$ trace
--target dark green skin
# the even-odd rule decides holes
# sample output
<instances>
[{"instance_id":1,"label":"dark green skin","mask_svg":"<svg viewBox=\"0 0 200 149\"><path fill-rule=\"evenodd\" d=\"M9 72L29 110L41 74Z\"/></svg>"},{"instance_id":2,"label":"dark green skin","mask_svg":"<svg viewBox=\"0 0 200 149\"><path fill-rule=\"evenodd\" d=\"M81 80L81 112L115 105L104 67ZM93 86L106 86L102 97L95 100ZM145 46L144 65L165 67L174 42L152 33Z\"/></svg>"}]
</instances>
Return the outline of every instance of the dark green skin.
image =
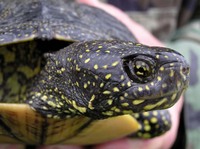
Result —
<instances>
[{"instance_id":1,"label":"dark green skin","mask_svg":"<svg viewBox=\"0 0 200 149\"><path fill-rule=\"evenodd\" d=\"M12 1L0 2L0 8L14 13L1 12L2 19L0 21L0 50L11 51L17 55L18 50L31 51L27 53L25 51L20 58L14 62L1 64L1 68L4 75L3 84L4 89L1 99L3 102L6 96L13 97L29 104L34 109L42 114L46 117L61 118L70 118L79 115L84 115L93 119L101 119L126 114L132 114L139 122L143 123L142 119L149 119L155 116L159 122L151 124L152 130L147 132L152 135L146 136L136 135L139 137L151 137L159 135L168 130L171 125L169 113L165 110L161 111L157 111L159 116L154 115L153 112L149 112L150 116L146 117L143 113L145 111L169 108L177 101L181 94L188 84L188 78L189 68L184 58L178 53L167 48L150 47L136 43L135 39L127 28L114 18L101 10L80 4L72 3L64 3L64 1L22 1L17 1ZM17 74L17 82L22 86L28 86L27 90L22 91L21 88L15 93L11 95L9 91L10 87L7 82L13 75ZM28 77L22 72L16 73L21 66L31 66L33 70L39 66L42 70L33 78ZM6 70L14 64L15 69L10 72ZM141 123L142 127L141 132L146 133ZM162 120L164 116L167 122L167 124ZM15 8L15 11L11 11L10 8ZM40 56L45 53L44 59ZM26 39L33 41L25 42ZM5 57L0 52L0 56ZM163 66L164 70L159 70ZM173 76L170 75L173 70ZM158 129L156 123L160 126ZM26 55L30 55L27 59ZM139 113L139 118L138 115L134 113Z\"/></svg>"}]
</instances>

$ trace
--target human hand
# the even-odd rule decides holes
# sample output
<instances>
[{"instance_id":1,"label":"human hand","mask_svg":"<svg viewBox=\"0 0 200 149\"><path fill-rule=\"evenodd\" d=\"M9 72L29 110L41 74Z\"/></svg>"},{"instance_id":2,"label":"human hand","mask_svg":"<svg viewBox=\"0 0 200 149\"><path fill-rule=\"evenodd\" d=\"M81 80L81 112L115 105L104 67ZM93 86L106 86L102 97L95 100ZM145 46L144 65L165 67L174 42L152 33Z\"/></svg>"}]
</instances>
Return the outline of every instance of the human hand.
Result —
<instances>
[{"instance_id":1,"label":"human hand","mask_svg":"<svg viewBox=\"0 0 200 149\"><path fill-rule=\"evenodd\" d=\"M168 132L161 136L151 139L144 140L136 139L132 140L134 139L125 138L107 143L102 144L91 147L94 149L134 149L169 149L172 145L176 137L177 130L179 122L179 117L181 110L183 102L183 101L182 97L173 107L169 109L172 119L172 127ZM118 9L110 5L102 3L96 0L76 0L79 2L94 6L102 9L109 13L125 24L135 36L138 40L139 42L147 45L156 46L165 46L151 34L140 25L130 19L128 16ZM83 149L85 148L80 146L58 145L54 145L50 146L41 146L37 148L39 149ZM18 145L0 145L0 149L22 149L23 147L24 146Z\"/></svg>"}]
</instances>

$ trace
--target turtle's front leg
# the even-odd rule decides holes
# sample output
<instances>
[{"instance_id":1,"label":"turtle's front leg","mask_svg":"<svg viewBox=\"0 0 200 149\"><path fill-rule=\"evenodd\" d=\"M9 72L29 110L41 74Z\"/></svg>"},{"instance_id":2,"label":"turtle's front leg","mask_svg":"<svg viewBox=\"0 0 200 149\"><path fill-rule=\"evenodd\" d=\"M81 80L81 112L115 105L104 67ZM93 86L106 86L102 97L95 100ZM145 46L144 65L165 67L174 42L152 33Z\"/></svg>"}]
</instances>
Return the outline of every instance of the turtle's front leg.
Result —
<instances>
[{"instance_id":1,"label":"turtle's front leg","mask_svg":"<svg viewBox=\"0 0 200 149\"><path fill-rule=\"evenodd\" d=\"M131 135L130 136L130 137L139 138L152 138L161 135L166 132L171 128L171 119L170 114L168 110L157 110L153 111L145 112L141 113L137 113L132 115L139 123L141 127L140 127L139 131Z\"/></svg>"}]
</instances>

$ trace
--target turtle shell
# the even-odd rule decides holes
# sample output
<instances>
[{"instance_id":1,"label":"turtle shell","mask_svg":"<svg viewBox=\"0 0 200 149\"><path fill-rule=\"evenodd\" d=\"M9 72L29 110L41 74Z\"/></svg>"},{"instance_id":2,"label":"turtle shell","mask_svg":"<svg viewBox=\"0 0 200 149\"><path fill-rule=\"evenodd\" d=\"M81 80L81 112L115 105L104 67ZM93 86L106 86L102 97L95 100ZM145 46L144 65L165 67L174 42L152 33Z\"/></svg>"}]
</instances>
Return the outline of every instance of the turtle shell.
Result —
<instances>
[{"instance_id":1,"label":"turtle shell","mask_svg":"<svg viewBox=\"0 0 200 149\"><path fill-rule=\"evenodd\" d=\"M60 119L48 118L35 111L22 101L26 100L25 94L28 82L37 75L44 66L45 62L42 54L58 50L69 45L74 42L78 41L106 39L107 40L117 39L124 40L130 40L134 41L135 39L128 29L117 20L103 11L99 9L76 3L62 0L52 1L54 0L36 0L32 1L24 0L9 0L0 2L0 89L0 142L5 143L45 144L95 144L123 137L137 130L140 126L132 116L127 115L101 120L96 120L83 116L79 116L67 119ZM105 131L108 135L105 136Z\"/></svg>"}]
</instances>

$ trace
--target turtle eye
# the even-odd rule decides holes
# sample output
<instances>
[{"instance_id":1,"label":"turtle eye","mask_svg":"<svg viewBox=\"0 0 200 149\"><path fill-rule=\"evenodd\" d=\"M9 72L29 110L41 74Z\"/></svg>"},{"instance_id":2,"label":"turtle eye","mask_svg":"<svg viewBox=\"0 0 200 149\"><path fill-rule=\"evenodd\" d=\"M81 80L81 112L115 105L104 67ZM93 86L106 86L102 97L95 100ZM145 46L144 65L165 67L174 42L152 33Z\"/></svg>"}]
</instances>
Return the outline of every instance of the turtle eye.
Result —
<instances>
[{"instance_id":1,"label":"turtle eye","mask_svg":"<svg viewBox=\"0 0 200 149\"><path fill-rule=\"evenodd\" d=\"M135 75L136 75L141 78L145 78L150 76L152 74L152 70L151 66L147 63L143 61L139 60L134 61L132 64L131 64L133 68Z\"/></svg>"},{"instance_id":2,"label":"turtle eye","mask_svg":"<svg viewBox=\"0 0 200 149\"><path fill-rule=\"evenodd\" d=\"M138 56L131 59L130 58L126 60L124 65L125 70L129 77L131 79L135 82L145 83L153 79L155 74L155 63L153 59L152 61L152 58L145 56Z\"/></svg>"}]
</instances>

